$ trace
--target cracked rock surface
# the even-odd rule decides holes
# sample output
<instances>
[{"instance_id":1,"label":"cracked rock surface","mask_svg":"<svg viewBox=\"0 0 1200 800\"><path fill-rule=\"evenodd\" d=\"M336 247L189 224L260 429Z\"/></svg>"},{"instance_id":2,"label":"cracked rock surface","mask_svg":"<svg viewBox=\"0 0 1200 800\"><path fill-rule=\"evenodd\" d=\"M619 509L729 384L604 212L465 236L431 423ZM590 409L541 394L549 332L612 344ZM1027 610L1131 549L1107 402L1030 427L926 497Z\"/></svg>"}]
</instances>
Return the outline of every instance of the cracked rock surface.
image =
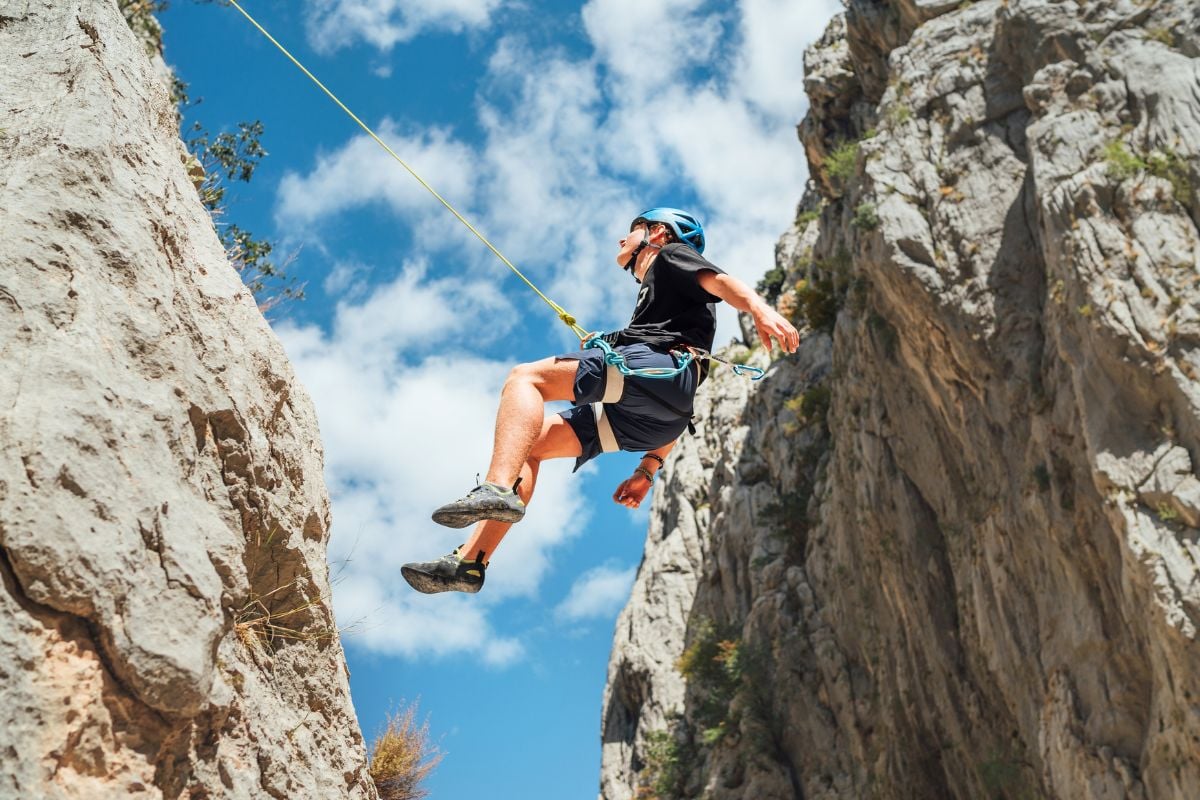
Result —
<instances>
[{"instance_id":1,"label":"cracked rock surface","mask_svg":"<svg viewBox=\"0 0 1200 800\"><path fill-rule=\"evenodd\" d=\"M113 3L105 0L7 0L0 7L0 413L0 798L205 797L239 798L374 797L330 605L325 549L330 517L315 413L277 341L227 259L186 171L169 89Z\"/></svg>"},{"instance_id":2,"label":"cracked rock surface","mask_svg":"<svg viewBox=\"0 0 1200 800\"><path fill-rule=\"evenodd\" d=\"M986 0L963 4L905 0L853 0L806 57L810 114L799 127L813 177L797 225L778 246L779 308L810 323L800 354L776 360L758 384L717 371L704 388L702 432L677 446L657 488L642 568L617 627L604 709L601 798L774 798L1192 798L1200 784L1200 327L1200 7L1186 1ZM719 639L720 672L678 660L706 636ZM735 355L766 366L766 354L737 347Z\"/></svg>"}]
</instances>

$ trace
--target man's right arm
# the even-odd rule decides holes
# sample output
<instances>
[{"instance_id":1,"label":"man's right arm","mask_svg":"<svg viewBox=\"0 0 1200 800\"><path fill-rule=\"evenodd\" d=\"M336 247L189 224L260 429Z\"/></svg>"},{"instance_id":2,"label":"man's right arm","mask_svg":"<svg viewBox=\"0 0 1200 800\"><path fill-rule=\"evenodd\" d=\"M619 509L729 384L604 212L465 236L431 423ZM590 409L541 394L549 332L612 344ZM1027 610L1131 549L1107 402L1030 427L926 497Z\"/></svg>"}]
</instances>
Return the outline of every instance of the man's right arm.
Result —
<instances>
[{"instance_id":1,"label":"man's right arm","mask_svg":"<svg viewBox=\"0 0 1200 800\"><path fill-rule=\"evenodd\" d=\"M769 350L772 346L772 338L778 341L781 349L789 353L795 352L799 344L799 334L795 327L759 296L756 292L741 281L726 273L717 273L707 269L698 274L698 281L704 290L728 303L737 310L751 314L763 345Z\"/></svg>"}]
</instances>

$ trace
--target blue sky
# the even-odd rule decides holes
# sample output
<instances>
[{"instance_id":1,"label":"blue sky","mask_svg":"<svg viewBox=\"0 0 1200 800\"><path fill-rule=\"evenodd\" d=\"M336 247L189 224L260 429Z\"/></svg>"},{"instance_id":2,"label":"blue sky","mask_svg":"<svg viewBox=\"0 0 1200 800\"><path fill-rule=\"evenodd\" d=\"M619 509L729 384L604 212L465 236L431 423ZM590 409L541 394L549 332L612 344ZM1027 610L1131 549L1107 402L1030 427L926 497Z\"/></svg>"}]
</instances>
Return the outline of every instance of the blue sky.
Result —
<instances>
[{"instance_id":1,"label":"blue sky","mask_svg":"<svg viewBox=\"0 0 1200 800\"><path fill-rule=\"evenodd\" d=\"M599 780L601 698L614 623L640 560L647 519L611 503L611 492L637 463L629 454L606 457L572 478L567 460L546 465L530 512L494 555L484 591L477 596L413 594L398 576L400 564L446 554L464 536L429 522L431 508L463 493L486 468L499 387L512 364L576 348L572 334L466 230L231 8L176 0L164 15L166 59L201 101L187 113L215 132L260 118L268 153L251 184L231 185L229 219L276 243L309 297L273 311L273 324L317 406L335 515L330 549L335 606L349 662L355 707L369 741L389 710L418 699L446 759L428 782L433 798L594 798ZM752 285L772 265L774 242L789 225L807 174L794 128L804 112L802 53L840 6L829 0L526 1L480 0L249 0L244 5L537 284L590 329L618 329L629 317L637 287L614 263L617 241L635 214L657 204L690 208L706 223L709 258ZM724 312L717 342L738 335L733 316Z\"/></svg>"}]
</instances>

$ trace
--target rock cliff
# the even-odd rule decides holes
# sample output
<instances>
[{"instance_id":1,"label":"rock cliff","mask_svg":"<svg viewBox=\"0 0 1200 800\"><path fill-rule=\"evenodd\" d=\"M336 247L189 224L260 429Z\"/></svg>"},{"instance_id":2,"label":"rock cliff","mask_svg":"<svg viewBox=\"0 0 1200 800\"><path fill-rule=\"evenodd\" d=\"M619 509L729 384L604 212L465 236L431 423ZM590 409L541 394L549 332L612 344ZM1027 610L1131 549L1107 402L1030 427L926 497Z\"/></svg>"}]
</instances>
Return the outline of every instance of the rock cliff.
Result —
<instances>
[{"instance_id":1,"label":"rock cliff","mask_svg":"<svg viewBox=\"0 0 1200 800\"><path fill-rule=\"evenodd\" d=\"M703 430L677 447L657 488L645 554L630 602L619 617L604 705L601 797L812 798L1192 798L1200 784L1200 480L1200 7L1191 2L853 0L805 56L810 112L799 128L813 178L767 282L781 307L809 326L800 354L775 360L766 379L754 385L718 371L698 401ZM731 355L766 365L762 349L735 348Z\"/></svg>"},{"instance_id":2,"label":"rock cliff","mask_svg":"<svg viewBox=\"0 0 1200 800\"><path fill-rule=\"evenodd\" d=\"M174 107L166 85L111 0L3 0L0 8L0 524L0 798L207 797L235 798L374 797L330 606L325 547L330 517L315 415L282 350L225 255L185 169Z\"/></svg>"}]
</instances>

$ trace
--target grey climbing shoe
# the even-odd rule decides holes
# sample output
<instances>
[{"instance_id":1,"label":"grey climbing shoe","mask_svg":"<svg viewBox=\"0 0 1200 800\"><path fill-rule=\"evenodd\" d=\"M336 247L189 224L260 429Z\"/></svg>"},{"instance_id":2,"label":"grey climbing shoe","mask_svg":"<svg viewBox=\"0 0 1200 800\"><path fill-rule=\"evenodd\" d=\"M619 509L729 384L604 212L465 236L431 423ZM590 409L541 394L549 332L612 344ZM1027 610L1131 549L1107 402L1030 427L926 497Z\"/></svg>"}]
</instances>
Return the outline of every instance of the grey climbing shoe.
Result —
<instances>
[{"instance_id":1,"label":"grey climbing shoe","mask_svg":"<svg viewBox=\"0 0 1200 800\"><path fill-rule=\"evenodd\" d=\"M486 564L480 560L483 555L481 550L476 560L468 561L461 558L459 547L451 553L431 562L417 562L405 564L401 567L401 574L411 587L421 593L431 594L449 591L459 591L469 593L476 593L482 588L485 578Z\"/></svg>"},{"instance_id":2,"label":"grey climbing shoe","mask_svg":"<svg viewBox=\"0 0 1200 800\"><path fill-rule=\"evenodd\" d=\"M515 486L511 489L487 482L482 482L461 499L442 506L432 513L433 522L452 528L462 528L482 520L494 520L511 523L519 522L525 514L525 505L515 490Z\"/></svg>"}]
</instances>

